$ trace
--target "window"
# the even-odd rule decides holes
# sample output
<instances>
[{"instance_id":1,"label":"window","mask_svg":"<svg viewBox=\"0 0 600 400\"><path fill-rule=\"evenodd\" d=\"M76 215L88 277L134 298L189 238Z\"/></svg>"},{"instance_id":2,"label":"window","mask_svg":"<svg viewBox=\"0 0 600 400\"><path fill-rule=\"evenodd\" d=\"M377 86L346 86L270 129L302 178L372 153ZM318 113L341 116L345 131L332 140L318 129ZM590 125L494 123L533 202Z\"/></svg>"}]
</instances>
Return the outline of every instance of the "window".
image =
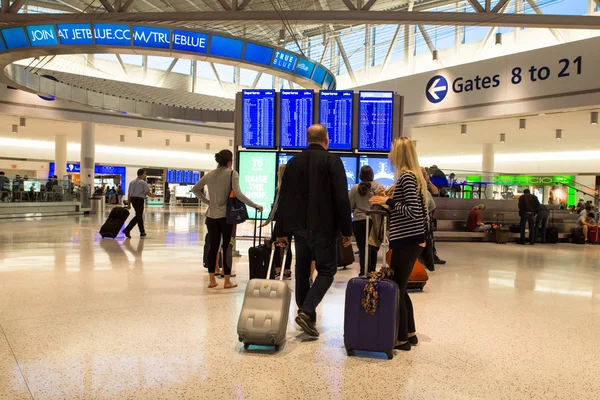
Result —
<instances>
[{"instance_id":1,"label":"window","mask_svg":"<svg viewBox=\"0 0 600 400\"><path fill-rule=\"evenodd\" d=\"M258 72L252 70L241 68L240 71L240 85L244 86L251 87L258 73Z\"/></svg>"},{"instance_id":2,"label":"window","mask_svg":"<svg viewBox=\"0 0 600 400\"><path fill-rule=\"evenodd\" d=\"M179 59L175 65L172 70L172 72L188 75L192 75L192 68L191 61L186 59Z\"/></svg>"}]
</instances>

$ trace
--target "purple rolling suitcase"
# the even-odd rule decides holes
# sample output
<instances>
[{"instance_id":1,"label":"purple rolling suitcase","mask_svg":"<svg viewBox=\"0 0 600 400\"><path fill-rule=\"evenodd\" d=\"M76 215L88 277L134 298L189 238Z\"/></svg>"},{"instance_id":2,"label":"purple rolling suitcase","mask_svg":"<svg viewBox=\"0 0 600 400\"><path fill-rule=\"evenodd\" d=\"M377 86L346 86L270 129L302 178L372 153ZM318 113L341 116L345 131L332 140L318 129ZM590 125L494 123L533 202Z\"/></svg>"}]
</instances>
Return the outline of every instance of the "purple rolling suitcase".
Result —
<instances>
[{"instance_id":1,"label":"purple rolling suitcase","mask_svg":"<svg viewBox=\"0 0 600 400\"><path fill-rule=\"evenodd\" d=\"M369 280L364 277L356 277L349 281L346 292L344 327L344 343L349 357L355 355L355 350L359 350L386 353L388 359L392 359L398 333L399 301L399 288L395 282L385 279L380 281L378 286L379 294L378 306L375 314L371 315L364 310L361 304L363 290ZM384 213L384 240L382 244L383 254L387 253L388 244L387 243L385 215ZM367 233L368 231L369 220L367 220ZM364 264L368 265L368 258Z\"/></svg>"}]
</instances>

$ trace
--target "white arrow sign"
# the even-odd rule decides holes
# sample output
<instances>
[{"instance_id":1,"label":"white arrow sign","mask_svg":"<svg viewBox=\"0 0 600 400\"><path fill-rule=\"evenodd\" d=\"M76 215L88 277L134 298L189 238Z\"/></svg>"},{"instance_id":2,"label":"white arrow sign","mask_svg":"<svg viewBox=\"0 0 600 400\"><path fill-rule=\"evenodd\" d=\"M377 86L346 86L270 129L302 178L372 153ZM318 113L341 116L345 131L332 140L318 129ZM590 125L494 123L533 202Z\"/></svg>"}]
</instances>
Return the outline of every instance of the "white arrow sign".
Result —
<instances>
[{"instance_id":1,"label":"white arrow sign","mask_svg":"<svg viewBox=\"0 0 600 400\"><path fill-rule=\"evenodd\" d=\"M438 87L439 81L440 83L440 78L437 78L430 87L428 92L435 100L439 100L439 96L437 94L438 92L445 91L447 90L447 86L442 86Z\"/></svg>"}]
</instances>

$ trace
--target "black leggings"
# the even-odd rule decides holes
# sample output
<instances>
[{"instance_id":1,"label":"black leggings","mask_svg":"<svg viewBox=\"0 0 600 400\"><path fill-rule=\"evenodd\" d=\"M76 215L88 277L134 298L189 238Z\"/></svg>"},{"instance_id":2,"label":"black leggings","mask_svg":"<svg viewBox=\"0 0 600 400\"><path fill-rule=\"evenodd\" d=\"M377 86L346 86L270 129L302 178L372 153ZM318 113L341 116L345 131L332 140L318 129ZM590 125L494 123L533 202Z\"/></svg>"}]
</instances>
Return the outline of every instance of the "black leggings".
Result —
<instances>
[{"instance_id":1,"label":"black leggings","mask_svg":"<svg viewBox=\"0 0 600 400\"><path fill-rule=\"evenodd\" d=\"M391 266L394 272L393 280L398 284L400 292L399 301L398 341L408 341L408 333L416 332L412 302L407 292L407 284L411 274L414 265L418 257L422 252L424 248L416 244L412 244L397 248L392 249Z\"/></svg>"},{"instance_id":2,"label":"black leggings","mask_svg":"<svg viewBox=\"0 0 600 400\"><path fill-rule=\"evenodd\" d=\"M226 218L221 218L215 219L207 217L205 223L207 227L209 240L209 248L207 261L209 273L215 273L216 266L219 247L222 238L223 260L223 265L224 275L231 275L231 266L228 261L227 255L227 251L230 244L233 229L233 225L226 222Z\"/></svg>"},{"instance_id":3,"label":"black leggings","mask_svg":"<svg viewBox=\"0 0 600 400\"><path fill-rule=\"evenodd\" d=\"M365 263L365 246L368 241L368 237L366 235L366 226L367 220L358 220L353 222L353 230L356 240L359 251L359 257L360 271L359 275L364 275ZM374 246L369 246L369 258L368 271L370 272L376 270L378 248ZM371 223L369 231L370 232L372 228L372 224Z\"/></svg>"}]
</instances>

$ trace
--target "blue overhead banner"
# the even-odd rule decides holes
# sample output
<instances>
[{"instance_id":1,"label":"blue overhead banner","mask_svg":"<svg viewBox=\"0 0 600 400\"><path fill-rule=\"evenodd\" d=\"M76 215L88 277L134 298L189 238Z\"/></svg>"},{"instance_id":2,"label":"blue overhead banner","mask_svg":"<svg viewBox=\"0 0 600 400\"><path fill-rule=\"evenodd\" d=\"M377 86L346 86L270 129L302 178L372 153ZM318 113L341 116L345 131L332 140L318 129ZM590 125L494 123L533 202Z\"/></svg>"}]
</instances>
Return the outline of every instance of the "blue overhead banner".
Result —
<instances>
[{"instance_id":1,"label":"blue overhead banner","mask_svg":"<svg viewBox=\"0 0 600 400\"><path fill-rule=\"evenodd\" d=\"M154 49L164 50L169 53L177 51L199 54L232 60L241 64L245 62L284 72L313 82L325 89L335 87L335 79L327 69L313 61L300 57L298 54L264 44L255 43L241 39L202 32L157 26L127 24L123 23L104 23L75 22L67 23L15 26L0 30L0 53L4 51L41 47L48 48L66 46L91 46L95 45L116 47ZM88 49L91 53L98 52L98 50ZM87 49L80 49L83 53Z\"/></svg>"},{"instance_id":2,"label":"blue overhead banner","mask_svg":"<svg viewBox=\"0 0 600 400\"><path fill-rule=\"evenodd\" d=\"M101 45L127 46L131 46L131 33L129 25L121 24L94 24L94 33L96 44Z\"/></svg>"},{"instance_id":3,"label":"blue overhead banner","mask_svg":"<svg viewBox=\"0 0 600 400\"><path fill-rule=\"evenodd\" d=\"M57 24L59 38L62 45L90 45L94 44L91 28L91 25L87 23L80 24Z\"/></svg>"},{"instance_id":4,"label":"blue overhead banner","mask_svg":"<svg viewBox=\"0 0 600 400\"><path fill-rule=\"evenodd\" d=\"M197 32L187 31L174 29L173 32L173 44L172 49L177 50L186 51L196 53L206 54L208 49L208 34Z\"/></svg>"},{"instance_id":5,"label":"blue overhead banner","mask_svg":"<svg viewBox=\"0 0 600 400\"><path fill-rule=\"evenodd\" d=\"M26 27L29 38L29 40L32 46L49 46L58 45L58 41L56 33L53 25L39 25L37 26L30 26Z\"/></svg>"},{"instance_id":6,"label":"blue overhead banner","mask_svg":"<svg viewBox=\"0 0 600 400\"><path fill-rule=\"evenodd\" d=\"M166 28L142 26L134 26L134 46L169 49L170 43L170 37L171 39L170 29Z\"/></svg>"},{"instance_id":7,"label":"blue overhead banner","mask_svg":"<svg viewBox=\"0 0 600 400\"><path fill-rule=\"evenodd\" d=\"M19 48L30 47L24 31L22 27L16 27L14 28L2 29L2 35L4 39L7 49L15 49Z\"/></svg>"}]
</instances>

